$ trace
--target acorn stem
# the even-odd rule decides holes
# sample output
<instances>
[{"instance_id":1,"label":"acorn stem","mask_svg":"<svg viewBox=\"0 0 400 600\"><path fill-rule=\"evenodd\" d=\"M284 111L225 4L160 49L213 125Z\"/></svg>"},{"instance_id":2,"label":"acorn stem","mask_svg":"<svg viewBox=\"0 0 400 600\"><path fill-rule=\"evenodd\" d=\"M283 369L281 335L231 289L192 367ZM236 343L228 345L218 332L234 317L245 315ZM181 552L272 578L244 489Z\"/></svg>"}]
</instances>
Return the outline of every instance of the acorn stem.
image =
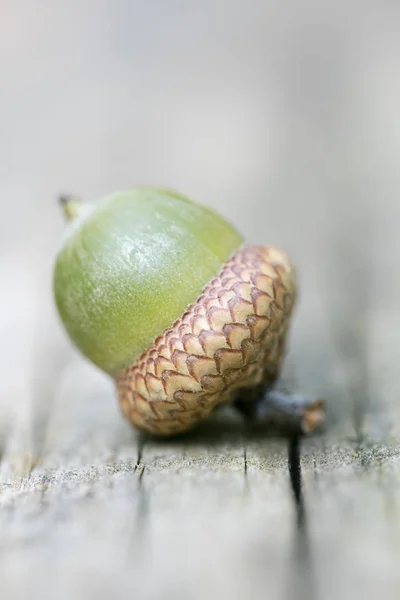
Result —
<instances>
[{"instance_id":1,"label":"acorn stem","mask_svg":"<svg viewBox=\"0 0 400 600\"><path fill-rule=\"evenodd\" d=\"M320 427L325 421L325 404L322 399L308 396L300 393L296 393L289 391L283 391L275 389L271 389L266 394L263 400L258 407L258 417L274 420L283 426L289 428L291 424L295 429L300 429L301 433L306 434L311 433Z\"/></svg>"},{"instance_id":2,"label":"acorn stem","mask_svg":"<svg viewBox=\"0 0 400 600\"><path fill-rule=\"evenodd\" d=\"M79 199L71 195L59 195L59 201L62 207L64 214L68 221L74 220L78 217L81 212L83 204Z\"/></svg>"},{"instance_id":3,"label":"acorn stem","mask_svg":"<svg viewBox=\"0 0 400 600\"><path fill-rule=\"evenodd\" d=\"M258 424L269 424L274 425L274 428L284 431L298 431L304 434L308 434L320 428L323 424L325 420L325 405L324 400L297 393L275 389L263 390L260 386L253 390L253 397L251 396L252 390L248 391L246 400L246 396L242 397L235 403L235 407L247 418Z\"/></svg>"}]
</instances>

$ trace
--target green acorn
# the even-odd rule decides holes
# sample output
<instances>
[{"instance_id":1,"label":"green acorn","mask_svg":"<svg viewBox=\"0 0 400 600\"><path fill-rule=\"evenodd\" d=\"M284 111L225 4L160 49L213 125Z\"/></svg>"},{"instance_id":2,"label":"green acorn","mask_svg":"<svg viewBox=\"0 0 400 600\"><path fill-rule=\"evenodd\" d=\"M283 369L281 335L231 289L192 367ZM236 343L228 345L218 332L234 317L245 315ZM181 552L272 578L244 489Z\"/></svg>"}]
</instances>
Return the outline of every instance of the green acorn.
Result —
<instances>
[{"instance_id":1,"label":"green acorn","mask_svg":"<svg viewBox=\"0 0 400 600\"><path fill-rule=\"evenodd\" d=\"M139 428L159 435L170 435L186 430L205 418L218 404L235 399L245 389L264 384L268 387L278 376L284 352L285 340L296 293L294 269L286 255L277 248L243 245L243 238L232 226L210 209L173 192L152 188L133 188L113 195L92 204L83 204L72 198L63 198L64 212L70 221L54 267L54 296L61 319L73 343L92 362L115 379L122 408L126 416Z\"/></svg>"}]
</instances>

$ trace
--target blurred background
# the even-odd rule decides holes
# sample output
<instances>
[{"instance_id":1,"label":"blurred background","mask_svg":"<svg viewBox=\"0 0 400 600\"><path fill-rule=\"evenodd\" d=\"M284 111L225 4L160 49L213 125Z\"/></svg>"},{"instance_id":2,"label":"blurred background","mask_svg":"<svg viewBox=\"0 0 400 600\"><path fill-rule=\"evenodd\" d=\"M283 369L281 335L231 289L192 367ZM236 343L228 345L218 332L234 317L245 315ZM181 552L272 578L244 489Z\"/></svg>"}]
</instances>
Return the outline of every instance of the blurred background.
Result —
<instances>
[{"instance_id":1,"label":"blurred background","mask_svg":"<svg viewBox=\"0 0 400 600\"><path fill-rule=\"evenodd\" d=\"M5 447L15 426L34 437L32 420L42 404L50 401L55 375L75 356L61 329L52 303L51 270L64 225L56 200L60 192L72 192L89 201L138 183L167 186L213 207L231 220L252 243L278 244L287 250L299 267L301 296L292 337L297 376L310 392L326 392L327 382L341 375L325 361L332 335L339 336L338 351L343 352L342 375L349 368L363 383L368 361L379 360L385 373L396 370L399 339L400 261L400 179L398 161L400 154L400 3L386 1L288 2L269 0L205 0L198 2L187 0L82 0L0 0L0 427ZM390 393L398 394L395 384Z\"/></svg>"},{"instance_id":2,"label":"blurred background","mask_svg":"<svg viewBox=\"0 0 400 600\"><path fill-rule=\"evenodd\" d=\"M51 269L64 225L55 199L60 192L71 192L89 200L138 183L169 186L201 202L212 205L235 224L251 242L281 245L290 253L300 269L301 299L299 312L317 328L318 316L332 309L339 316L350 309L359 315L362 303L371 305L396 313L400 291L397 269L400 262L400 239L397 233L400 210L398 157L400 148L399 6L394 2L297 2L205 0L201 3L188 1L45 1L2 0L0 24L0 203L0 262L1 406L9 406L32 390L30 379L41 379L65 340L55 316L51 293Z\"/></svg>"}]
</instances>

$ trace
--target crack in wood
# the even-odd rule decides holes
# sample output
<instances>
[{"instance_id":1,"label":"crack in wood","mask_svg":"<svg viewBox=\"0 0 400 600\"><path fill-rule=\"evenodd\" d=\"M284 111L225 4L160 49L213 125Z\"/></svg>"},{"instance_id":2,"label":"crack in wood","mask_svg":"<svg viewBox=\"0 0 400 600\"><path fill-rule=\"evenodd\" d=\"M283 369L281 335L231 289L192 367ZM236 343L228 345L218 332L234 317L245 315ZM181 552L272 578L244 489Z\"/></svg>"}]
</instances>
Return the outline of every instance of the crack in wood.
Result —
<instances>
[{"instance_id":1,"label":"crack in wood","mask_svg":"<svg viewBox=\"0 0 400 600\"><path fill-rule=\"evenodd\" d=\"M294 540L293 553L291 563L291 569L289 597L291 598L295 597L299 600L315 600L316 597L308 532L306 526L306 514L304 500L301 471L300 450L301 436L295 435L289 439L288 450L288 464L289 476L296 514L296 529L294 535Z\"/></svg>"},{"instance_id":2,"label":"crack in wood","mask_svg":"<svg viewBox=\"0 0 400 600\"><path fill-rule=\"evenodd\" d=\"M135 502L132 518L127 526L128 530L126 551L125 558L127 570L131 568L132 561L142 560L144 555L145 549L149 542L147 533L148 529L150 509L147 490L144 484L144 477L146 470L146 465L142 463L144 444L144 438L139 436L137 457L133 472L134 476L137 477L137 485L134 491L135 497L132 498L132 502Z\"/></svg>"},{"instance_id":3,"label":"crack in wood","mask_svg":"<svg viewBox=\"0 0 400 600\"><path fill-rule=\"evenodd\" d=\"M134 472L138 469L141 463L144 448L145 444L145 439L143 435L139 434L138 441L137 457L136 462L134 468ZM141 478L141 473L139 477Z\"/></svg>"},{"instance_id":4,"label":"crack in wood","mask_svg":"<svg viewBox=\"0 0 400 600\"><path fill-rule=\"evenodd\" d=\"M304 511L301 474L300 455L300 439L298 435L296 435L289 439L288 456L288 464L291 487L295 503L298 528L303 525L305 516Z\"/></svg>"}]
</instances>

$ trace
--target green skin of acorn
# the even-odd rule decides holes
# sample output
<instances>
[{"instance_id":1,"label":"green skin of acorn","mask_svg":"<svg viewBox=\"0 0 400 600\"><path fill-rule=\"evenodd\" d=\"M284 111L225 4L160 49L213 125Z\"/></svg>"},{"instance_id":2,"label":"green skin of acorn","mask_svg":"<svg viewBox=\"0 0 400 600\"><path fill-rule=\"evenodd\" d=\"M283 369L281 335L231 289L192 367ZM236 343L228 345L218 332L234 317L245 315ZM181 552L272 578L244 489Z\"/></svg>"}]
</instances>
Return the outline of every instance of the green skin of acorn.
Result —
<instances>
[{"instance_id":1,"label":"green skin of acorn","mask_svg":"<svg viewBox=\"0 0 400 600\"><path fill-rule=\"evenodd\" d=\"M207 283L218 273L221 267L242 244L244 240L234 228L209 208L195 203L176 193L154 188L134 188L114 194L91 205L81 205L75 200L65 203L65 211L70 220L54 269L54 296L61 319L73 343L89 360L111 376L115 378L144 352L165 329L171 326L198 297Z\"/></svg>"}]
</instances>

